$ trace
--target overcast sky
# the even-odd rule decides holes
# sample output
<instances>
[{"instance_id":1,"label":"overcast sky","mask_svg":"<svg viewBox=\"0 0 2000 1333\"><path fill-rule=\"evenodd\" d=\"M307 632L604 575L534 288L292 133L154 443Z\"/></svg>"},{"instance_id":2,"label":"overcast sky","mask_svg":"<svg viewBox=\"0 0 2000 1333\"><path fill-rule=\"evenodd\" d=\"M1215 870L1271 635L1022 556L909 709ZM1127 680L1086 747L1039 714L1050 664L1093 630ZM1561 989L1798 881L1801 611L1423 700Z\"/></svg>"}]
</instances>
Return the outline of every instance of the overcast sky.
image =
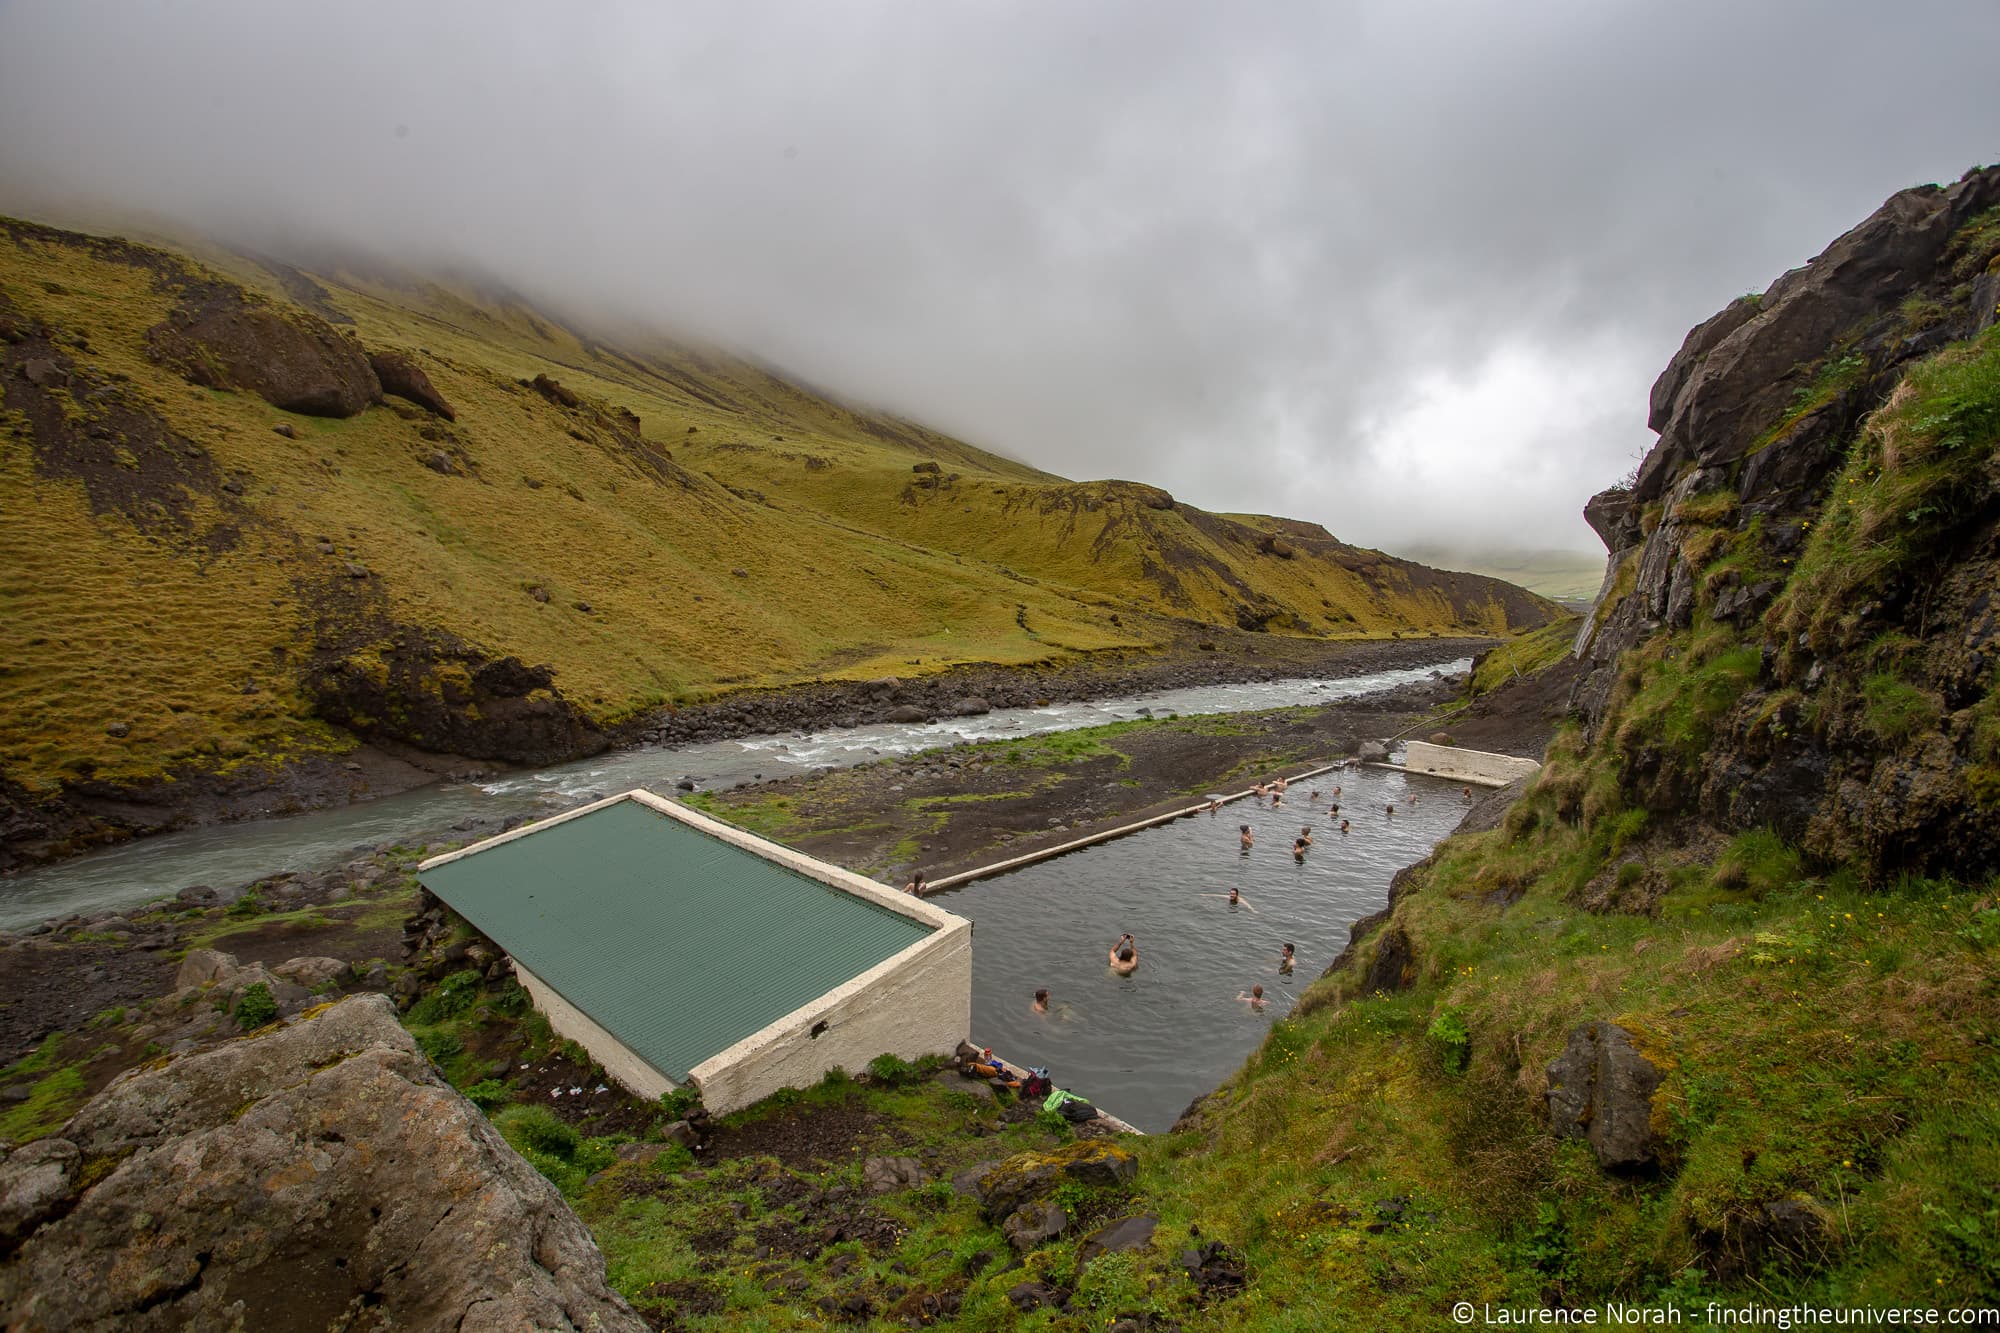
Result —
<instances>
[{"instance_id":1,"label":"overcast sky","mask_svg":"<svg viewBox=\"0 0 2000 1333\"><path fill-rule=\"evenodd\" d=\"M285 251L327 241L376 249L413 266L473 265L563 304L719 338L830 386L1068 476L1146 479L1206 508L1286 513L1374 546L1444 542L1598 550L1577 511L1647 447L1646 390L1691 324L1813 254L1897 189L2000 159L2000 3L1725 0L1177 4L1162 0L820 0L589 4L0 1L0 208L79 201L152 212Z\"/></svg>"}]
</instances>

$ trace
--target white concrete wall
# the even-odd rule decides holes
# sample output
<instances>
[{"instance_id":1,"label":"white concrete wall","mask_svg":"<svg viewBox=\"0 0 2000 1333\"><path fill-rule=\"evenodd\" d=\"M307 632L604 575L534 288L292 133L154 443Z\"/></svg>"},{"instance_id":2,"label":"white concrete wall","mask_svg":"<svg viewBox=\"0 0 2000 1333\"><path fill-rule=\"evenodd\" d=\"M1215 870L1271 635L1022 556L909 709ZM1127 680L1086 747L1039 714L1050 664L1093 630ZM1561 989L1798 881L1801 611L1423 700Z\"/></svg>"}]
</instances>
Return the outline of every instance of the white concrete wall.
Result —
<instances>
[{"instance_id":1,"label":"white concrete wall","mask_svg":"<svg viewBox=\"0 0 2000 1333\"><path fill-rule=\"evenodd\" d=\"M1404 766L1408 771L1428 774L1451 780L1490 786L1503 786L1539 770L1540 764L1536 760L1414 741L1405 744Z\"/></svg>"},{"instance_id":2,"label":"white concrete wall","mask_svg":"<svg viewBox=\"0 0 2000 1333\"><path fill-rule=\"evenodd\" d=\"M931 1054L949 1055L970 1033L972 923L922 899L728 825L643 789L634 789L422 862L419 871L454 861L629 799L836 889L932 927L932 933L874 967L696 1066L687 1080L700 1088L704 1106L717 1115L746 1106L786 1086L809 1087L835 1066L859 1074L874 1057L888 1052L910 1061ZM558 1035L578 1042L622 1086L641 1097L656 1098L676 1085L517 962L514 970ZM811 1029L826 1024L816 1038Z\"/></svg>"},{"instance_id":3,"label":"white concrete wall","mask_svg":"<svg viewBox=\"0 0 2000 1333\"><path fill-rule=\"evenodd\" d=\"M695 1067L689 1079L701 1090L703 1105L717 1115L749 1105L783 1088L811 1086L836 1066L858 1074L877 1056L887 1052L911 1061L926 1055L949 1055L971 1030L971 922L954 917L956 925L939 931Z\"/></svg>"},{"instance_id":4,"label":"white concrete wall","mask_svg":"<svg viewBox=\"0 0 2000 1333\"><path fill-rule=\"evenodd\" d=\"M658 1099L677 1085L645 1062L580 1010L568 1002L539 978L515 961L513 965L518 978L531 997L536 1009L544 1015L557 1035L580 1044L616 1083L635 1095L648 1100Z\"/></svg>"}]
</instances>

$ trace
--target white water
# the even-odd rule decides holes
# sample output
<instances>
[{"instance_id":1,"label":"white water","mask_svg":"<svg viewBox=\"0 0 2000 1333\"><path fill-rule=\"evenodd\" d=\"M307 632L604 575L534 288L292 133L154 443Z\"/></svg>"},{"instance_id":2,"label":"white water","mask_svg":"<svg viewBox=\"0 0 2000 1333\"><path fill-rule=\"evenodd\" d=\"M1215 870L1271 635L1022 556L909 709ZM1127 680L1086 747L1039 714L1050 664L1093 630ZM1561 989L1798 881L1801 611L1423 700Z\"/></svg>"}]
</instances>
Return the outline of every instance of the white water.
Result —
<instances>
[{"instance_id":1,"label":"white water","mask_svg":"<svg viewBox=\"0 0 2000 1333\"><path fill-rule=\"evenodd\" d=\"M318 812L164 834L0 879L0 928L16 928L49 918L127 908L200 884L226 888L278 872L324 870L386 844L434 839L442 831L470 820L540 817L637 786L668 793L682 776L693 776L704 791L906 754L954 743L1053 732L1139 717L1237 712L1334 702L1426 679L1436 670L1449 675L1469 671L1469 657L1447 663L1349 676L1195 687L1036 708L1011 709L926 724L883 724L667 747L639 748L477 782L435 784L392 796Z\"/></svg>"}]
</instances>

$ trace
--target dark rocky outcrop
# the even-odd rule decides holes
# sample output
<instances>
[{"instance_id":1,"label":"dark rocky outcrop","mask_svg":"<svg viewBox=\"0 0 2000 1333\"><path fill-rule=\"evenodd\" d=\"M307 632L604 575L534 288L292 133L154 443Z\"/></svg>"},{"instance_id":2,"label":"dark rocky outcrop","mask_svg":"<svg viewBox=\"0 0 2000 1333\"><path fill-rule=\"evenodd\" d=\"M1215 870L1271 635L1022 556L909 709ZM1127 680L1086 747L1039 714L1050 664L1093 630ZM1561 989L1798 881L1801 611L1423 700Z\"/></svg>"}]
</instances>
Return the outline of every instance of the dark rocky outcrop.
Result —
<instances>
[{"instance_id":1,"label":"dark rocky outcrop","mask_svg":"<svg viewBox=\"0 0 2000 1333\"><path fill-rule=\"evenodd\" d=\"M1552 1130L1560 1137L1587 1139L1604 1169L1627 1174L1653 1170L1660 1165L1661 1143L1652 1126L1652 1098L1665 1075L1634 1044L1631 1033L1616 1024L1595 1021L1574 1029L1563 1053L1548 1067L1546 1100Z\"/></svg>"},{"instance_id":2,"label":"dark rocky outcrop","mask_svg":"<svg viewBox=\"0 0 2000 1333\"><path fill-rule=\"evenodd\" d=\"M265 1034L124 1076L82 1109L55 1138L19 1151L0 1168L0 1190L24 1239L0 1272L0 1314L11 1327L157 1329L189 1327L327 1327L365 1313L371 1325L496 1330L642 1330L645 1326L606 1284L602 1255L553 1187L507 1146L479 1112L442 1081L380 997L361 995Z\"/></svg>"},{"instance_id":3,"label":"dark rocky outcrop","mask_svg":"<svg viewBox=\"0 0 2000 1333\"><path fill-rule=\"evenodd\" d=\"M1873 413L1889 402L1916 364L1991 324L2000 281L1991 211L2000 206L2000 168L1985 168L1949 186L1904 190L1809 263L1694 329L1652 390L1651 422L1661 435L1631 486L1599 493L1584 512L1611 554L1604 587L1576 642L1582 669L1570 700L1594 741L1619 745L1624 799L1658 814L1694 814L1726 830L1769 826L1822 862L1850 861L1875 878L1901 871L1978 874L2000 854L2000 822L1990 818L2000 774L1977 719L2000 649L1991 591L2000 580L2000 481L1989 466L1969 469L1944 499L1895 505L1892 520L1924 527L1855 541L1885 572L1864 571L1835 591L1794 585L1828 519L1829 494L1853 451L1881 447ZM1700 626L1730 626L1758 657L1695 742L1676 745L1629 722L1625 703L1647 662L1674 662ZM1872 717L1862 684L1904 690L1938 725L1897 731ZM1922 548L1905 566L1879 554L1899 540ZM1900 644L1894 661L1870 655L1883 643ZM1990 427L1966 442L1991 452Z\"/></svg>"},{"instance_id":4,"label":"dark rocky outcrop","mask_svg":"<svg viewBox=\"0 0 2000 1333\"><path fill-rule=\"evenodd\" d=\"M513 657L492 659L443 635L406 631L389 642L346 653L320 665L309 674L308 686L320 715L367 737L385 737L429 750L528 764L543 764L595 753L609 744L602 732L558 691L548 666L530 666Z\"/></svg>"},{"instance_id":5,"label":"dark rocky outcrop","mask_svg":"<svg viewBox=\"0 0 2000 1333\"><path fill-rule=\"evenodd\" d=\"M148 332L148 348L156 358L176 366L191 381L206 387L249 390L278 408L314 416L349 417L382 400L382 388L359 345L317 317L300 310L282 311L233 288L209 289L199 301L178 307L171 317Z\"/></svg>"},{"instance_id":6,"label":"dark rocky outcrop","mask_svg":"<svg viewBox=\"0 0 2000 1333\"><path fill-rule=\"evenodd\" d=\"M1070 1144L1047 1153L1025 1153L1006 1159L980 1177L976 1186L987 1220L998 1223L1027 1205L1040 1201L1066 1181L1109 1188L1127 1186L1137 1177L1138 1159L1127 1147L1104 1140L1089 1140Z\"/></svg>"},{"instance_id":7,"label":"dark rocky outcrop","mask_svg":"<svg viewBox=\"0 0 2000 1333\"><path fill-rule=\"evenodd\" d=\"M380 383L383 392L417 404L431 413L448 421L456 421L456 413L450 404L432 384L423 370L405 354L397 351L381 350L368 353L368 364Z\"/></svg>"}]
</instances>

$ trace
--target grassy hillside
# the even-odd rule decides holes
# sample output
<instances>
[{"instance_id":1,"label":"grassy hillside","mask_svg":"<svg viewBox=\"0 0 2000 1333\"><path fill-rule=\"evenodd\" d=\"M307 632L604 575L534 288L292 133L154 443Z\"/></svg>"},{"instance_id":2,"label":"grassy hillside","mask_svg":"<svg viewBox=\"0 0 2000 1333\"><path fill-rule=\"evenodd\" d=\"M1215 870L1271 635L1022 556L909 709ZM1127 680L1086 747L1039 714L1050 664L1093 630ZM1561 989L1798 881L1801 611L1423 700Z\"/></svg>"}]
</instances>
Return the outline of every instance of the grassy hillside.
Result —
<instances>
[{"instance_id":1,"label":"grassy hillside","mask_svg":"<svg viewBox=\"0 0 2000 1333\"><path fill-rule=\"evenodd\" d=\"M1505 584L1431 572L1326 539L1259 551L1266 534L1127 482L1070 483L901 421L843 406L753 365L676 347L612 348L508 297L376 274L318 274L216 253L213 267L163 251L12 222L0 226L0 353L7 406L0 449L0 773L31 793L339 751L353 736L323 719L327 673L410 699L340 714L352 727L425 742L423 708L454 710L461 734L486 722L465 679L502 657L552 669L521 697L600 731L646 710L748 686L1189 645L1214 625L1313 635L1508 631L1544 620L1548 608ZM405 353L456 412L450 422L396 397L346 418L298 415L159 352L161 330L214 302L268 313L332 345Z\"/></svg>"}]
</instances>

